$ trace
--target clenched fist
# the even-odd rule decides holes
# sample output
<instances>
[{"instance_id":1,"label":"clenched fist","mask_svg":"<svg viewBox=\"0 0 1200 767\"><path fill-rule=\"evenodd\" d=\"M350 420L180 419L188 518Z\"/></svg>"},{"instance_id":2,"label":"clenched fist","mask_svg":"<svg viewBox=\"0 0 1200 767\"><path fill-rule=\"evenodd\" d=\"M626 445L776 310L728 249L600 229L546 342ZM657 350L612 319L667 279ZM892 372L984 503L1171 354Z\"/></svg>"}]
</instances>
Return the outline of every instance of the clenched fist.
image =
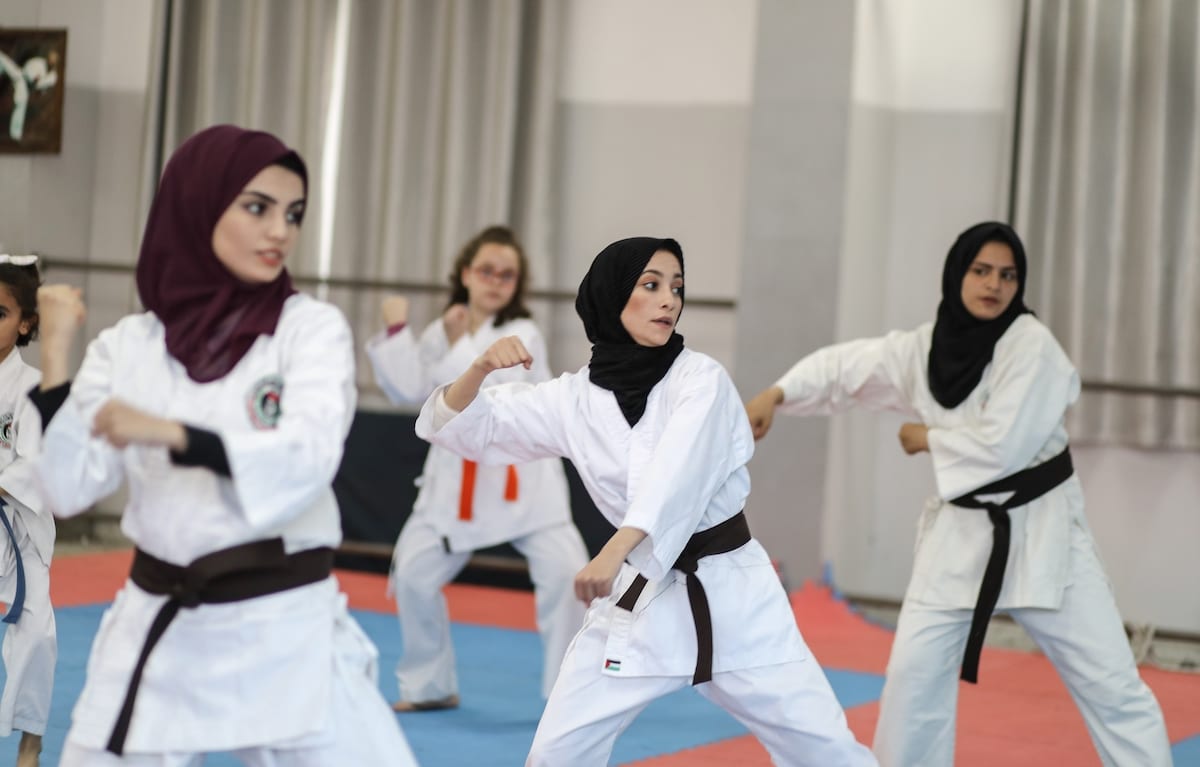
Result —
<instances>
[{"instance_id":1,"label":"clenched fist","mask_svg":"<svg viewBox=\"0 0 1200 767\"><path fill-rule=\"evenodd\" d=\"M181 424L154 416L117 399L110 399L98 411L93 422L92 435L104 439L117 448L123 448L131 444L165 446L181 452L187 447L186 431Z\"/></svg>"},{"instance_id":2,"label":"clenched fist","mask_svg":"<svg viewBox=\"0 0 1200 767\"><path fill-rule=\"evenodd\" d=\"M485 374L496 370L510 368L521 364L527 369L531 368L533 359L518 336L507 336L496 341L474 362L474 366Z\"/></svg>"},{"instance_id":3,"label":"clenched fist","mask_svg":"<svg viewBox=\"0 0 1200 767\"><path fill-rule=\"evenodd\" d=\"M779 387L773 386L758 394L745 405L748 417L751 425L753 436L756 441L765 436L771 427L776 406L783 401L783 392Z\"/></svg>"},{"instance_id":4,"label":"clenched fist","mask_svg":"<svg viewBox=\"0 0 1200 767\"><path fill-rule=\"evenodd\" d=\"M394 294L383 297L381 310L385 326L390 327L407 323L409 314L409 301L405 296Z\"/></svg>"},{"instance_id":5,"label":"clenched fist","mask_svg":"<svg viewBox=\"0 0 1200 767\"><path fill-rule=\"evenodd\" d=\"M898 437L903 450L910 455L928 451L928 427L922 423L904 423L899 432Z\"/></svg>"}]
</instances>

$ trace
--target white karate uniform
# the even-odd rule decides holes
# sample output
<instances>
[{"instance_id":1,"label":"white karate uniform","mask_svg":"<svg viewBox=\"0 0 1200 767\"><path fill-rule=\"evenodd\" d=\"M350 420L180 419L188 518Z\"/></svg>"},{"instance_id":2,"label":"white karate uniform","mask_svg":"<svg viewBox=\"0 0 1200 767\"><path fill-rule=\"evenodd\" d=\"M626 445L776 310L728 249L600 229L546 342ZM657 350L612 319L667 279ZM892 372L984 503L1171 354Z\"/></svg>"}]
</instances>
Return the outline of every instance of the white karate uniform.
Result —
<instances>
[{"instance_id":1,"label":"white karate uniform","mask_svg":"<svg viewBox=\"0 0 1200 767\"><path fill-rule=\"evenodd\" d=\"M708 356L685 349L648 397L644 415L631 429L611 392L589 382L587 369L536 386L517 384L488 388L457 416L446 406L440 390L427 402L417 422L418 435L475 459L498 464L560 455L572 459L599 510L613 525L642 529L648 536L632 551L616 580L610 597L594 600L565 660L534 739L528 765L605 765L617 736L649 701L689 684L697 662L697 641L683 573L670 569L691 536L736 516L743 508L751 486L746 465L753 452L753 439L736 389L723 368ZM713 622L713 679L695 688L751 728L779 765L875 765L871 752L855 741L832 690L801 637L784 590L764 548L754 539L734 551L700 559L697 574L707 593ZM632 612L615 607L619 598L639 572L649 580Z\"/></svg>"},{"instance_id":2,"label":"white karate uniform","mask_svg":"<svg viewBox=\"0 0 1200 767\"><path fill-rule=\"evenodd\" d=\"M338 466L355 403L352 334L339 310L299 293L287 299L273 336L260 336L228 375L208 383L196 383L166 350L162 323L150 313L126 317L91 343L68 398L46 429L38 472L46 503L59 516L75 515L128 480L130 493L121 528L143 551L181 567L206 554L259 539L282 537L287 552L337 546L341 538L339 512L330 484ZM168 597L150 594L128 581L103 617L90 655L85 686L73 714L62 764L130 763L187 764L203 751L240 751L255 763L405 765L416 764L376 684L377 651L350 616L334 576L320 582L248 600L182 609L148 658L125 745L125 762L103 754L150 624ZM233 477L222 477L208 468L176 466L163 447L132 446L120 451L89 433L97 409L114 397L152 414L209 429L221 436Z\"/></svg>"},{"instance_id":3,"label":"white karate uniform","mask_svg":"<svg viewBox=\"0 0 1200 767\"><path fill-rule=\"evenodd\" d=\"M33 466L41 441L41 422L36 410L26 395L41 379L39 371L24 363L16 347L0 364L0 497L5 505L3 511L13 528L25 574L25 599L22 613L16 624L6 624L2 653L7 680L0 701L0 738L15 730L43 736L49 717L57 650L55 621L49 595L49 570L55 538L54 518L44 507L33 476ZM17 584L16 559L7 532L0 528L0 600L11 606Z\"/></svg>"},{"instance_id":4,"label":"white karate uniform","mask_svg":"<svg viewBox=\"0 0 1200 767\"><path fill-rule=\"evenodd\" d=\"M992 524L985 512L947 504L952 499L1058 455L1068 444L1064 412L1080 395L1079 376L1050 331L1029 313L1017 318L994 347L993 358L973 392L954 409L945 409L931 396L926 375L933 325L827 347L805 357L776 383L785 392L781 412L803 415L835 413L855 406L903 412L926 424L938 491L920 515L912 577L905 597L889 664L874 747L884 767L950 765L953 761L957 680L969 625L993 539ZM1010 509L1011 543L998 607L1023 625L1058 669L1083 714L1096 747L1106 765L1170 765L1169 745L1158 704L1139 676L1084 514L1082 488L1074 476L1027 505Z\"/></svg>"},{"instance_id":5,"label":"white karate uniform","mask_svg":"<svg viewBox=\"0 0 1200 767\"><path fill-rule=\"evenodd\" d=\"M584 607L574 596L573 578L589 562L586 547L572 520L568 484L559 458L537 460L512 467L517 479L517 498L509 501L505 495L510 467L478 465L475 476L471 519L460 519L460 499L463 492L464 460L436 444L430 447L419 483L420 492L396 544L390 586L396 600L404 649L396 669L401 700L420 702L437 700L459 693L449 617L442 589L465 567L473 550L508 542L527 558L535 593L537 621L543 645L542 696L549 696L568 645L583 621ZM421 403L438 386L456 380L496 339L517 335L533 356L533 366L494 371L484 385L521 381L536 383L550 378L544 339L532 319L516 319L495 328L489 319L474 334L466 333L450 345L441 320L433 322L417 339L408 327L391 337L381 332L368 341L367 350L378 383L394 403Z\"/></svg>"}]
</instances>

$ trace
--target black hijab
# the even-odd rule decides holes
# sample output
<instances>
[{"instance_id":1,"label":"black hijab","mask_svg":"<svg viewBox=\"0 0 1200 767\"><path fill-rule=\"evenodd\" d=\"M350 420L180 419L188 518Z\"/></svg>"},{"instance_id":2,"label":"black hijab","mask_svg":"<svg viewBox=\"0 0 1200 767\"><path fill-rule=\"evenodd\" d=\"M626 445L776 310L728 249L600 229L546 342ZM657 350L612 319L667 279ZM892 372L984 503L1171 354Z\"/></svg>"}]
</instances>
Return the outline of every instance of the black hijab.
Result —
<instances>
[{"instance_id":1,"label":"black hijab","mask_svg":"<svg viewBox=\"0 0 1200 767\"><path fill-rule=\"evenodd\" d=\"M1026 273L1026 257L1021 239L1009 225L998 222L984 222L971 227L959 235L946 257L942 281L942 300L938 308L928 363L928 377L931 393L942 407L952 409L965 400L982 378L984 370L992 359L995 345L1011 324L1022 314L1030 312L1023 302ZM1005 243L1011 248L1018 273L1018 287L1011 303L1001 315L991 320L979 320L968 311L961 299L962 282L970 266L983 246L989 242Z\"/></svg>"},{"instance_id":2,"label":"black hijab","mask_svg":"<svg viewBox=\"0 0 1200 767\"><path fill-rule=\"evenodd\" d=\"M589 372L590 381L613 392L630 427L636 424L644 412L649 391L662 379L684 347L684 338L675 331L662 347L643 346L635 342L624 327L620 317L639 279L653 255L660 250L671 252L679 259L681 272L683 268L682 248L675 239L636 237L613 242L598 254L580 284L575 304L589 340L593 344Z\"/></svg>"}]
</instances>

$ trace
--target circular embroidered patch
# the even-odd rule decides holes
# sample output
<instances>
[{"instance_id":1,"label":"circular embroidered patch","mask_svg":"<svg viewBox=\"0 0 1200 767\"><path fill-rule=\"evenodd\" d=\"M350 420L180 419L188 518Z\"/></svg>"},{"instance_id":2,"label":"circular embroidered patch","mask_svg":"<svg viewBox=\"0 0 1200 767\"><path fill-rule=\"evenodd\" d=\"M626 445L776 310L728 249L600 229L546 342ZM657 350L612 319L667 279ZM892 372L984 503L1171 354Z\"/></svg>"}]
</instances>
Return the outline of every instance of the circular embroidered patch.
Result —
<instances>
[{"instance_id":1,"label":"circular embroidered patch","mask_svg":"<svg viewBox=\"0 0 1200 767\"><path fill-rule=\"evenodd\" d=\"M277 375L268 375L258 380L251 388L247 404L248 414L252 424L255 428L264 430L276 428L281 412L281 400L283 388L283 379Z\"/></svg>"},{"instance_id":2,"label":"circular embroidered patch","mask_svg":"<svg viewBox=\"0 0 1200 767\"><path fill-rule=\"evenodd\" d=\"M0 447L7 449L12 449L15 437L15 433L14 416L12 412L7 412L0 416Z\"/></svg>"}]
</instances>

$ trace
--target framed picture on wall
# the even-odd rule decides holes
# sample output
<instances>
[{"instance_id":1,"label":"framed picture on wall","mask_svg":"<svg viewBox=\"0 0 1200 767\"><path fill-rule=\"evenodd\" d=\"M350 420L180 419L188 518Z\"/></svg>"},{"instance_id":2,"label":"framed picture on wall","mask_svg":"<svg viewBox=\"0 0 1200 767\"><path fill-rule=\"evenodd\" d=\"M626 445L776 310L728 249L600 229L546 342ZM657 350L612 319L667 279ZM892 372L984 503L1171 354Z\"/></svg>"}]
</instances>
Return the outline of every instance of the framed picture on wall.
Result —
<instances>
[{"instance_id":1,"label":"framed picture on wall","mask_svg":"<svg viewBox=\"0 0 1200 767\"><path fill-rule=\"evenodd\" d=\"M0 28L0 153L60 153L62 132L67 33L65 29Z\"/></svg>"}]
</instances>

